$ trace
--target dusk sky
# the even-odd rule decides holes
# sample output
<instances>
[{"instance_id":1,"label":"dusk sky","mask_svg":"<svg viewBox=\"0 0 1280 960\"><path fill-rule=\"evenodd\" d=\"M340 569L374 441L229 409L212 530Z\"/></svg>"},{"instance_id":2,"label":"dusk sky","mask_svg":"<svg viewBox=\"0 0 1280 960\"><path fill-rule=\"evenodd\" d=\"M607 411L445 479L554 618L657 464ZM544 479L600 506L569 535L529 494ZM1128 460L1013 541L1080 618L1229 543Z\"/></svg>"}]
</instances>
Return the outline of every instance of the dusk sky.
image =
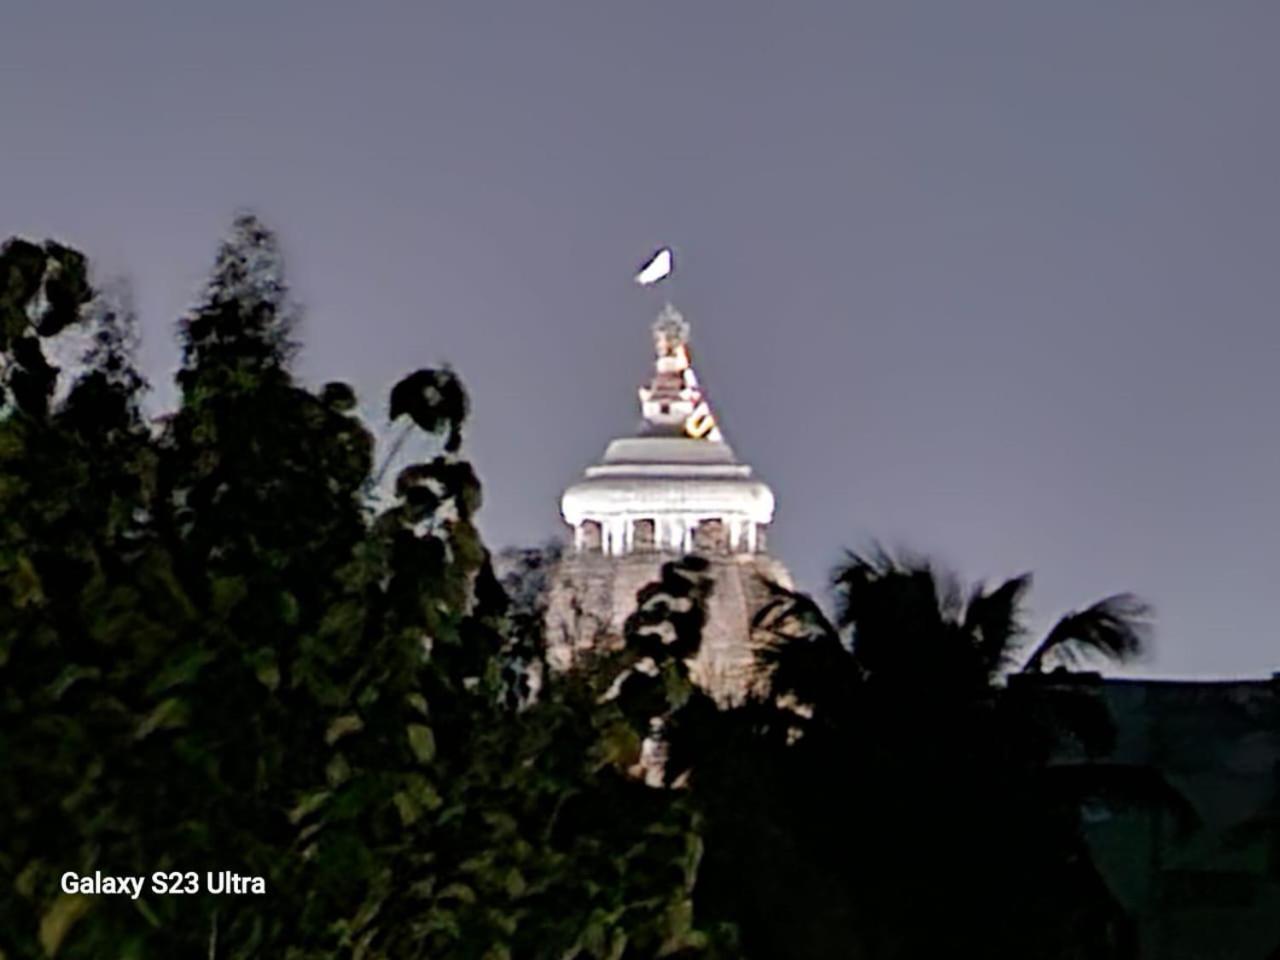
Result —
<instances>
[{"instance_id":1,"label":"dusk sky","mask_svg":"<svg viewBox=\"0 0 1280 960\"><path fill-rule=\"evenodd\" d=\"M1034 623L1120 590L1135 590L1157 608L1156 653L1127 672L1161 676L1265 675L1280 668L1280 426L1280 4L1276 0L753 2L217 2L7 0L0 11L0 236L54 237L86 251L101 274L132 278L156 412L173 403L174 322L195 295L236 209L251 206L282 234L295 293L306 309L300 370L308 381L351 380L381 430L387 389L404 372L448 360L465 378L476 409L467 444L487 489L482 524L492 546L535 543L559 532L558 493L638 418L635 389L651 368L650 322L661 302L630 279L654 246L674 244L679 262L672 297L691 322L697 367L732 445L773 486L779 502L770 544L805 588L819 591L842 550L878 540L932 554L971 580L1035 571Z\"/></svg>"}]
</instances>

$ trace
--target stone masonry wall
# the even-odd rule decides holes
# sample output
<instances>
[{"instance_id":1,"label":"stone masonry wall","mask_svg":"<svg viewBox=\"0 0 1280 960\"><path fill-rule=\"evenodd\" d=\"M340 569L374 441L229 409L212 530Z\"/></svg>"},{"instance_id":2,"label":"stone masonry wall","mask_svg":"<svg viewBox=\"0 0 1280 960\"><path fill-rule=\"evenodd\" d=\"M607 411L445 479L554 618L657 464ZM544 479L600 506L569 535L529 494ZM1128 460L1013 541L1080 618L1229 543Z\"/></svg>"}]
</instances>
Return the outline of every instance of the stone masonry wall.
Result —
<instances>
[{"instance_id":1,"label":"stone masonry wall","mask_svg":"<svg viewBox=\"0 0 1280 960\"><path fill-rule=\"evenodd\" d=\"M554 671L569 670L584 651L621 645L625 620L635 609L637 591L657 579L662 564L677 557L667 553L638 553L614 558L591 552L566 553L552 575L547 614L546 633L549 664ZM691 676L720 704L740 702L751 682L754 659L750 625L752 617L768 597L761 577L792 587L790 575L780 562L760 553L743 555L706 555L713 583L700 653L691 665Z\"/></svg>"}]
</instances>

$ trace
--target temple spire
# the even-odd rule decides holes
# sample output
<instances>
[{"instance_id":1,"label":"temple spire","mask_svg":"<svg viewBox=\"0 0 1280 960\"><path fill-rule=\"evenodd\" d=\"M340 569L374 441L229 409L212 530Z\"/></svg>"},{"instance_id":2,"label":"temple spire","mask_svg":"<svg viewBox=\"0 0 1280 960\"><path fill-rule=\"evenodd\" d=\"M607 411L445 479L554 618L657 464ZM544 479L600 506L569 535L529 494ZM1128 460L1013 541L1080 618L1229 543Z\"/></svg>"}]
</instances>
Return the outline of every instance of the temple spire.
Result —
<instances>
[{"instance_id":1,"label":"temple spire","mask_svg":"<svg viewBox=\"0 0 1280 960\"><path fill-rule=\"evenodd\" d=\"M573 545L557 564L546 620L547 661L555 671L571 668L580 654L625 643L627 618L636 610L637 590L663 576L664 563L694 553L704 560L714 585L704 611L706 619L703 641L690 668L690 676L721 702L740 702L755 678L752 622L756 610L770 599L764 583L791 584L787 571L766 553L767 530L774 516L774 494L726 444L692 366L689 322L671 302L669 280L654 276L652 283L668 287L658 295L664 303L653 324L654 365L650 380L638 390L643 422L637 435L621 435L610 442L601 458L563 492L560 505Z\"/></svg>"}]
</instances>

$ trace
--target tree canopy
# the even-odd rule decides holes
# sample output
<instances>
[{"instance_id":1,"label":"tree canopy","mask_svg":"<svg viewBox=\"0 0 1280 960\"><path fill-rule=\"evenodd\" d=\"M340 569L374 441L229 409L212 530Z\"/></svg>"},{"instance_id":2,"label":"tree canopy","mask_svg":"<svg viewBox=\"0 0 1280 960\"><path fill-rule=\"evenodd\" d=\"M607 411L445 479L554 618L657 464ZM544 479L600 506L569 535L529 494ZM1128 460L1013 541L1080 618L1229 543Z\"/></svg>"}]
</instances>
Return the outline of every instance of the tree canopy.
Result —
<instances>
[{"instance_id":1,"label":"tree canopy","mask_svg":"<svg viewBox=\"0 0 1280 960\"><path fill-rule=\"evenodd\" d=\"M1124 956L1124 924L1081 853L1078 797L1046 768L1055 737L1106 737L1106 718L1022 703L1000 679L1020 662L1030 671L1089 650L1124 658L1142 646L1146 608L1122 594L1066 618L1038 645L1023 647L1020 608L1028 577L966 594L927 563L852 556L836 575L834 620L809 597L779 588L755 621L769 688L737 710L719 710L689 678L714 584L698 556L670 562L638 597L624 646L553 679L541 661L540 628L551 549L510 558L501 576L476 527L482 486L463 452L469 401L460 377L448 368L411 371L388 392L390 420L432 438L432 454L398 471L389 502L374 501L375 441L348 384L304 385L292 369L302 324L275 233L248 213L236 218L194 307L176 325L182 351L177 408L155 422L144 418L128 298L94 285L84 256L55 242L8 241L0 258L0 958L407 958L900 957L984 945L986 956ZM266 895L97 897L62 892L61 874L229 871L266 878ZM72 328L89 333L89 348L73 372L54 368L50 342Z\"/></svg>"},{"instance_id":2,"label":"tree canopy","mask_svg":"<svg viewBox=\"0 0 1280 960\"><path fill-rule=\"evenodd\" d=\"M180 324L179 407L156 425L142 419L129 314L89 287L84 257L56 244L8 243L0 261L7 411L0 423L0 574L8 596L0 608L1 788L0 915L6 957L38 957L622 956L697 944L687 904L696 846L689 813L646 792L599 743L617 708L600 709L590 684L556 691L520 714L503 687L512 681L514 618L474 524L481 485L459 451L468 404L461 383L449 370L412 372L391 391L391 413L439 437L439 455L399 472L393 502L377 511L367 496L375 443L345 383L308 389L291 373L299 311L291 302L276 236L254 217L237 217L200 299ZM226 869L267 878L266 897L85 897L59 891L62 871L120 873ZM94 329L93 345L66 400L53 402L56 375L41 346L75 323Z\"/></svg>"}]
</instances>

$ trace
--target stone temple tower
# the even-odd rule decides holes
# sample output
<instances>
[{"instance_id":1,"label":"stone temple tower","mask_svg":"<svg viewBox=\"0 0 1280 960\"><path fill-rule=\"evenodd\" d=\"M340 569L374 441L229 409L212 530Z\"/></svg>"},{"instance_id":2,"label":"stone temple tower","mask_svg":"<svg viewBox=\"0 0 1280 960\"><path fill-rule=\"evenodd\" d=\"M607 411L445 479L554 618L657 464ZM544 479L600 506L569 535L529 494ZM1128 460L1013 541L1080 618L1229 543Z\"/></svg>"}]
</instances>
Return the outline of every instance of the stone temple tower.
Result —
<instances>
[{"instance_id":1,"label":"stone temple tower","mask_svg":"<svg viewBox=\"0 0 1280 960\"><path fill-rule=\"evenodd\" d=\"M561 511L572 532L572 542L552 576L547 615L548 660L553 670L568 670L585 650L621 643L623 623L634 609L637 591L656 579L663 562L694 552L710 561L713 584L701 652L692 665L692 677L723 704L738 701L748 686L752 671L751 617L768 596L762 577L791 587L790 575L780 563L766 554L766 532L775 511L773 493L735 454L725 440L691 365L688 322L669 303L654 322L655 368L650 382L638 390L642 422L636 435L612 440L601 459L562 494Z\"/></svg>"}]
</instances>

